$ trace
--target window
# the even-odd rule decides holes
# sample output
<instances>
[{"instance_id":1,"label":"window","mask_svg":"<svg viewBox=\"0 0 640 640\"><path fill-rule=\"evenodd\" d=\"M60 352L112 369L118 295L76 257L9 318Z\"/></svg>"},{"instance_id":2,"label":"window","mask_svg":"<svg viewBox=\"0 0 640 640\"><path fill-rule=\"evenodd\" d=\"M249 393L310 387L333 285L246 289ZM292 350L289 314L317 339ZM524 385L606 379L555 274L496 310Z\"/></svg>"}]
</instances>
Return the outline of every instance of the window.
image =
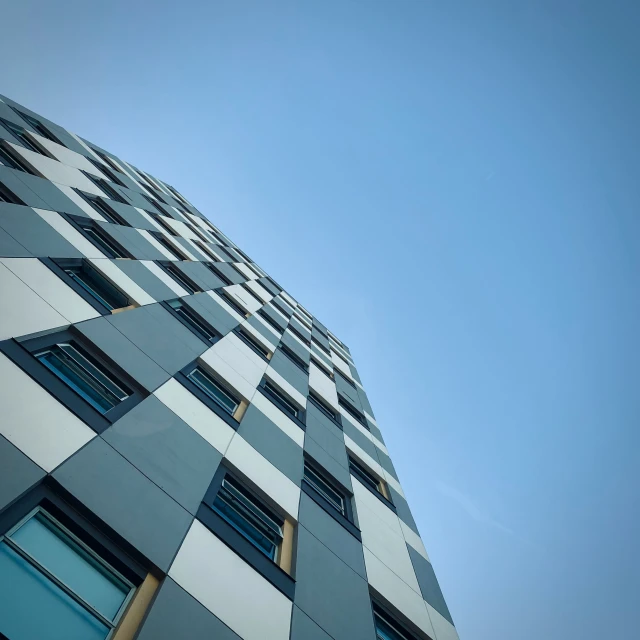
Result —
<instances>
[{"instance_id":1,"label":"window","mask_svg":"<svg viewBox=\"0 0 640 640\"><path fill-rule=\"evenodd\" d=\"M14 112L18 115L32 127L36 131L42 136L58 144L62 144L51 132L45 125L35 118L20 111L14 107L11 107Z\"/></svg>"},{"instance_id":2,"label":"window","mask_svg":"<svg viewBox=\"0 0 640 640\"><path fill-rule=\"evenodd\" d=\"M344 493L336 487L333 483L326 479L318 469L311 466L309 462L305 460L303 480L326 501L330 506L343 515L347 516L346 505L347 498Z\"/></svg>"},{"instance_id":3,"label":"window","mask_svg":"<svg viewBox=\"0 0 640 640\"><path fill-rule=\"evenodd\" d=\"M265 360L270 360L271 352L260 344L257 339L242 328L238 327L234 330L234 334L251 349Z\"/></svg>"},{"instance_id":4,"label":"window","mask_svg":"<svg viewBox=\"0 0 640 640\"><path fill-rule=\"evenodd\" d=\"M327 369L325 365L324 365L314 358L311 358L311 362L325 375L329 378L333 380L334 379L333 374L329 369Z\"/></svg>"},{"instance_id":5,"label":"window","mask_svg":"<svg viewBox=\"0 0 640 640\"><path fill-rule=\"evenodd\" d=\"M111 170L111 168L102 164L90 157L85 158L90 162L103 174L109 177L111 181L122 187L127 187L118 176L116 172Z\"/></svg>"},{"instance_id":6,"label":"window","mask_svg":"<svg viewBox=\"0 0 640 640\"><path fill-rule=\"evenodd\" d=\"M100 413L104 414L118 405L129 397L132 392L123 384L116 380L110 372L106 370L78 345L71 341L53 344L41 350L37 350L33 355L61 380Z\"/></svg>"},{"instance_id":7,"label":"window","mask_svg":"<svg viewBox=\"0 0 640 640\"><path fill-rule=\"evenodd\" d=\"M24 161L17 157L13 150L6 146L0 146L0 164L26 173L32 174L32 172Z\"/></svg>"},{"instance_id":8,"label":"window","mask_svg":"<svg viewBox=\"0 0 640 640\"><path fill-rule=\"evenodd\" d=\"M236 301L230 294L223 289L216 289L215 293L225 301L232 309L242 317L246 317L247 313Z\"/></svg>"},{"instance_id":9,"label":"window","mask_svg":"<svg viewBox=\"0 0 640 640\"><path fill-rule=\"evenodd\" d=\"M273 306L275 308L283 315L287 318L289 318L291 314L291 313L287 311L274 299L273 298L270 302Z\"/></svg>"},{"instance_id":10,"label":"window","mask_svg":"<svg viewBox=\"0 0 640 640\"><path fill-rule=\"evenodd\" d=\"M104 153L94 148L93 149L94 153L99 157L110 167L116 172L121 173L121 169L116 165L115 161L108 156ZM102 170L102 167L99 168Z\"/></svg>"},{"instance_id":11,"label":"window","mask_svg":"<svg viewBox=\"0 0 640 640\"><path fill-rule=\"evenodd\" d=\"M348 456L350 472L355 476L366 486L374 492L376 492L388 499L388 491L386 491L385 483L382 481L351 456Z\"/></svg>"},{"instance_id":12,"label":"window","mask_svg":"<svg viewBox=\"0 0 640 640\"><path fill-rule=\"evenodd\" d=\"M75 285L73 288L87 300L87 293L91 301L96 301L108 311L124 308L131 305L130 299L109 281L86 260L78 259L56 260L52 261L60 270L68 276ZM98 308L99 312L103 310Z\"/></svg>"},{"instance_id":13,"label":"window","mask_svg":"<svg viewBox=\"0 0 640 640\"><path fill-rule=\"evenodd\" d=\"M302 342L308 346L310 346L310 340L299 331L295 327L294 325L290 324L289 323L288 330L301 340Z\"/></svg>"},{"instance_id":14,"label":"window","mask_svg":"<svg viewBox=\"0 0 640 640\"><path fill-rule=\"evenodd\" d=\"M216 255L205 245L205 241L195 240L194 239L194 244L203 251L205 255L206 255L212 260L215 262L219 260L218 259Z\"/></svg>"},{"instance_id":15,"label":"window","mask_svg":"<svg viewBox=\"0 0 640 640\"><path fill-rule=\"evenodd\" d=\"M126 204L126 202L122 196L114 189L111 187L107 181L101 178L98 178L87 172L83 171L82 173L111 199L121 203Z\"/></svg>"},{"instance_id":16,"label":"window","mask_svg":"<svg viewBox=\"0 0 640 640\"><path fill-rule=\"evenodd\" d=\"M6 120L0 118L0 123L17 139L27 148L30 150L43 155L42 151L36 144L36 143L29 138L28 133L23 127Z\"/></svg>"},{"instance_id":17,"label":"window","mask_svg":"<svg viewBox=\"0 0 640 640\"><path fill-rule=\"evenodd\" d=\"M346 376L347 375L341 374L338 370L334 373L339 376L340 379L351 387L355 389L356 389L356 387L355 383Z\"/></svg>"},{"instance_id":18,"label":"window","mask_svg":"<svg viewBox=\"0 0 640 640\"><path fill-rule=\"evenodd\" d=\"M326 403L321 400L314 394L310 391L308 398L311 403L326 416L336 423L341 427L339 418L339 414L333 411Z\"/></svg>"},{"instance_id":19,"label":"window","mask_svg":"<svg viewBox=\"0 0 640 640\"><path fill-rule=\"evenodd\" d=\"M130 254L121 247L116 241L112 239L102 227L97 222L92 219L67 214L65 217L93 244L105 254L109 258L131 258Z\"/></svg>"},{"instance_id":20,"label":"window","mask_svg":"<svg viewBox=\"0 0 640 640\"><path fill-rule=\"evenodd\" d=\"M102 216L106 221L124 226L130 226L127 222L108 205L104 200L97 196L83 192L79 190L75 191Z\"/></svg>"},{"instance_id":21,"label":"window","mask_svg":"<svg viewBox=\"0 0 640 640\"><path fill-rule=\"evenodd\" d=\"M190 308L178 299L165 302L167 309L195 334L207 343L215 343L220 339L220 335L212 328Z\"/></svg>"},{"instance_id":22,"label":"window","mask_svg":"<svg viewBox=\"0 0 640 640\"><path fill-rule=\"evenodd\" d=\"M157 264L175 281L186 290L190 295L200 291L199 287L184 274L177 265L171 262L163 261L158 261Z\"/></svg>"},{"instance_id":23,"label":"window","mask_svg":"<svg viewBox=\"0 0 640 640\"><path fill-rule=\"evenodd\" d=\"M170 226L166 220L166 217L154 212L149 212L152 218L167 231L170 235L174 237L178 236L178 233Z\"/></svg>"},{"instance_id":24,"label":"window","mask_svg":"<svg viewBox=\"0 0 640 640\"><path fill-rule=\"evenodd\" d=\"M339 396L338 399L339 406L342 408L350 415L359 423L369 431L369 427L364 416L341 396Z\"/></svg>"},{"instance_id":25,"label":"window","mask_svg":"<svg viewBox=\"0 0 640 640\"><path fill-rule=\"evenodd\" d=\"M218 267L215 263L207 262L202 262L207 268L223 282L225 286L231 286L233 283L229 279Z\"/></svg>"},{"instance_id":26,"label":"window","mask_svg":"<svg viewBox=\"0 0 640 640\"><path fill-rule=\"evenodd\" d=\"M240 400L221 386L215 379L197 365L191 372L187 374L187 378L211 399L214 403L225 411L228 415L233 416L240 404Z\"/></svg>"},{"instance_id":27,"label":"window","mask_svg":"<svg viewBox=\"0 0 640 640\"><path fill-rule=\"evenodd\" d=\"M376 640L416 640L415 636L404 629L403 626L387 613L377 604L373 602L373 610L376 633Z\"/></svg>"},{"instance_id":28,"label":"window","mask_svg":"<svg viewBox=\"0 0 640 640\"><path fill-rule=\"evenodd\" d=\"M312 337L311 341L315 346L328 355L330 355L330 351L314 337Z\"/></svg>"},{"instance_id":29,"label":"window","mask_svg":"<svg viewBox=\"0 0 640 640\"><path fill-rule=\"evenodd\" d=\"M245 291L261 306L264 304L264 301L259 298L256 293L253 292L247 285L243 283L241 286L243 289Z\"/></svg>"},{"instance_id":30,"label":"window","mask_svg":"<svg viewBox=\"0 0 640 640\"><path fill-rule=\"evenodd\" d=\"M18 366L66 407L98 433L102 432L145 398L149 393L119 366L107 357L73 327L65 330L22 339L7 340L0 343L0 350Z\"/></svg>"},{"instance_id":31,"label":"window","mask_svg":"<svg viewBox=\"0 0 640 640\"><path fill-rule=\"evenodd\" d=\"M44 509L39 507L0 539L0 574L7 586L0 602L0 631L9 638L46 638L54 630L55 637L81 638L89 640L107 639L116 627L135 591L135 586Z\"/></svg>"},{"instance_id":32,"label":"window","mask_svg":"<svg viewBox=\"0 0 640 640\"><path fill-rule=\"evenodd\" d=\"M272 328L276 330L278 334L282 334L283 328L274 320L262 309L257 312L260 317L264 319L266 323L270 325Z\"/></svg>"},{"instance_id":33,"label":"window","mask_svg":"<svg viewBox=\"0 0 640 640\"><path fill-rule=\"evenodd\" d=\"M301 410L278 389L271 383L265 380L260 387L269 398L277 406L286 413L295 418L300 419Z\"/></svg>"},{"instance_id":34,"label":"window","mask_svg":"<svg viewBox=\"0 0 640 640\"><path fill-rule=\"evenodd\" d=\"M279 349L289 360L305 373L308 373L308 365L296 354L290 349L284 345L280 345Z\"/></svg>"},{"instance_id":35,"label":"window","mask_svg":"<svg viewBox=\"0 0 640 640\"><path fill-rule=\"evenodd\" d=\"M19 198L9 189L0 182L0 202L13 203L11 204L25 205L25 203Z\"/></svg>"},{"instance_id":36,"label":"window","mask_svg":"<svg viewBox=\"0 0 640 640\"><path fill-rule=\"evenodd\" d=\"M185 254L179 251L174 245L170 243L168 239L160 232L149 231L150 235L158 242L162 245L167 252L176 260L184 261L188 259Z\"/></svg>"},{"instance_id":37,"label":"window","mask_svg":"<svg viewBox=\"0 0 640 640\"><path fill-rule=\"evenodd\" d=\"M283 538L284 519L278 516L254 495L234 479L227 475L224 479L213 505L214 509L268 558L275 560Z\"/></svg>"}]
</instances>

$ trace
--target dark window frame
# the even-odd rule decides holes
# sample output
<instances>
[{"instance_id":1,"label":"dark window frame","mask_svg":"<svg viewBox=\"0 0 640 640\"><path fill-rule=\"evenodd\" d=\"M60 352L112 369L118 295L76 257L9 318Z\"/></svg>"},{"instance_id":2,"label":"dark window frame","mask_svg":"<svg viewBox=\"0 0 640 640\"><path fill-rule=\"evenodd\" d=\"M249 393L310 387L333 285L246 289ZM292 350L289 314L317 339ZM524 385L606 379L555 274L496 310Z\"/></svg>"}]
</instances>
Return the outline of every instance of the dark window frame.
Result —
<instances>
[{"instance_id":1,"label":"dark window frame","mask_svg":"<svg viewBox=\"0 0 640 640\"><path fill-rule=\"evenodd\" d=\"M284 520L285 516L277 505L260 491L255 485L227 467L223 462L219 467L205 495L196 515L197 519L284 595L293 602L295 591L295 580L275 562L269 558L235 528L213 508L213 504L224 479L228 476L243 487L259 501Z\"/></svg>"},{"instance_id":2,"label":"dark window frame","mask_svg":"<svg viewBox=\"0 0 640 640\"><path fill-rule=\"evenodd\" d=\"M239 315L244 319L248 316L248 312L242 308L238 302L223 288L218 289L212 290L229 306Z\"/></svg>"},{"instance_id":3,"label":"dark window frame","mask_svg":"<svg viewBox=\"0 0 640 640\"><path fill-rule=\"evenodd\" d=\"M43 150L35 141L30 140L26 134L30 132L19 124L10 121L0 117L0 124L6 128L11 134L15 138L20 141L24 147L33 152L37 153L46 157L51 157L46 153Z\"/></svg>"},{"instance_id":4,"label":"dark window frame","mask_svg":"<svg viewBox=\"0 0 640 640\"><path fill-rule=\"evenodd\" d=\"M171 254L176 258L175 262L189 261L189 258L180 250L174 247L164 235L161 231L153 231L149 230L148 233L158 242ZM172 262L166 258L157 262Z\"/></svg>"},{"instance_id":5,"label":"dark window frame","mask_svg":"<svg viewBox=\"0 0 640 640\"><path fill-rule=\"evenodd\" d=\"M238 400L238 404L242 403L242 399L237 392L228 389L229 385L222 382L197 360L185 367L173 376L179 382L198 399L236 431L240 423L189 378L189 374L196 368L200 369L205 375L213 379L215 383L219 386L231 397Z\"/></svg>"},{"instance_id":6,"label":"dark window frame","mask_svg":"<svg viewBox=\"0 0 640 640\"><path fill-rule=\"evenodd\" d=\"M136 258L117 241L110 236L97 220L87 217L74 215L66 213L60 213L81 235L102 252L108 258L114 259L119 258L135 259ZM96 241L89 231L92 231L104 244Z\"/></svg>"},{"instance_id":7,"label":"dark window frame","mask_svg":"<svg viewBox=\"0 0 640 640\"><path fill-rule=\"evenodd\" d=\"M285 344L281 343L278 348L285 357L306 374L309 375L309 368L303 360L291 349L287 346Z\"/></svg>"},{"instance_id":8,"label":"dark window frame","mask_svg":"<svg viewBox=\"0 0 640 640\"><path fill-rule=\"evenodd\" d=\"M70 328L35 337L28 337L10 339L0 342L0 350L34 380L97 433L101 433L145 399L150 394L137 381L97 347L71 326ZM71 342L80 346L100 368L108 373L113 378L131 390L131 394L116 406L104 413L99 412L34 356L34 352L65 342Z\"/></svg>"},{"instance_id":9,"label":"dark window frame","mask_svg":"<svg viewBox=\"0 0 640 640\"><path fill-rule=\"evenodd\" d=\"M337 375L345 382L347 383L347 385L351 387L357 391L357 387L356 387L355 383L348 378L338 369L334 369L334 376Z\"/></svg>"},{"instance_id":10,"label":"dark window frame","mask_svg":"<svg viewBox=\"0 0 640 640\"><path fill-rule=\"evenodd\" d=\"M341 420L341 415L339 412L335 413L332 408L315 393L310 389L307 400L312 404L327 418L341 430L343 430L343 426Z\"/></svg>"},{"instance_id":11,"label":"dark window frame","mask_svg":"<svg viewBox=\"0 0 640 640\"><path fill-rule=\"evenodd\" d=\"M326 365L322 364L316 357L311 356L310 363L313 363L316 367L318 369L327 377L334 382L335 380L333 371L329 369Z\"/></svg>"},{"instance_id":12,"label":"dark window frame","mask_svg":"<svg viewBox=\"0 0 640 640\"><path fill-rule=\"evenodd\" d=\"M358 540L361 541L361 532L355 524L354 516L353 493L346 487L332 476L318 463L306 453L304 455L304 465L310 467L316 475L318 475L330 486L343 495L346 513L339 512L322 494L318 492L314 486L303 477L301 484L301 490L308 496L332 518L342 526Z\"/></svg>"},{"instance_id":13,"label":"dark window frame","mask_svg":"<svg viewBox=\"0 0 640 640\"><path fill-rule=\"evenodd\" d=\"M10 189L0 182L0 203L5 203L23 206L26 206L25 202L20 198Z\"/></svg>"},{"instance_id":14,"label":"dark window frame","mask_svg":"<svg viewBox=\"0 0 640 640\"><path fill-rule=\"evenodd\" d=\"M128 204L122 195L117 192L105 179L97 177L86 171L82 171L83 175L89 179L94 185L107 194L107 197L122 204Z\"/></svg>"},{"instance_id":15,"label":"dark window frame","mask_svg":"<svg viewBox=\"0 0 640 640\"><path fill-rule=\"evenodd\" d=\"M257 314L261 316L273 329L277 331L280 336L283 334L286 329L277 324L276 321L271 318L263 309L258 309Z\"/></svg>"},{"instance_id":16,"label":"dark window frame","mask_svg":"<svg viewBox=\"0 0 640 640\"><path fill-rule=\"evenodd\" d=\"M17 108L11 105L8 105L16 114L26 122L41 136L55 143L66 147L49 129L47 126L35 117L27 114L21 111Z\"/></svg>"},{"instance_id":17,"label":"dark window frame","mask_svg":"<svg viewBox=\"0 0 640 640\"><path fill-rule=\"evenodd\" d=\"M160 301L160 305L162 306L185 327L210 347L221 339L222 335L208 322L189 305L183 302L181 298ZM185 311L184 316L169 303L179 301L182 307ZM208 332L212 337L208 337L204 331ZM201 329L199 325L203 325Z\"/></svg>"},{"instance_id":18,"label":"dark window frame","mask_svg":"<svg viewBox=\"0 0 640 640\"><path fill-rule=\"evenodd\" d=\"M287 325L287 329L297 337L305 344L308 346L312 345L311 344L310 339L305 336L294 326L290 322L288 326Z\"/></svg>"},{"instance_id":19,"label":"dark window frame","mask_svg":"<svg viewBox=\"0 0 640 640\"><path fill-rule=\"evenodd\" d=\"M348 458L349 472L370 492L395 513L397 513L394 503L383 494L381 488L381 483L384 483L388 490L388 485L385 481L377 479L375 474L369 471L363 463L358 460L348 452ZM375 490L370 484L368 475L377 480Z\"/></svg>"},{"instance_id":20,"label":"dark window frame","mask_svg":"<svg viewBox=\"0 0 640 640\"><path fill-rule=\"evenodd\" d=\"M330 350L325 347L312 335L311 339L311 343L317 347L323 352L330 357L331 353Z\"/></svg>"},{"instance_id":21,"label":"dark window frame","mask_svg":"<svg viewBox=\"0 0 640 640\"><path fill-rule=\"evenodd\" d=\"M26 173L30 175L36 175L33 171L23 159L17 156L11 147L6 143L9 141L0 141L0 155L2 159L1 164L9 168Z\"/></svg>"},{"instance_id":22,"label":"dark window frame","mask_svg":"<svg viewBox=\"0 0 640 640\"><path fill-rule=\"evenodd\" d=\"M375 619L378 618L395 633L399 640L420 640L426 637L422 632L418 630L417 626L404 616L398 613L393 613L388 606L385 605L372 593L371 603L374 626L376 633L376 638L379 638L378 631L378 624Z\"/></svg>"},{"instance_id":23,"label":"dark window frame","mask_svg":"<svg viewBox=\"0 0 640 640\"><path fill-rule=\"evenodd\" d=\"M109 287L111 287L126 299L127 304L120 307L113 307L113 309L120 309L129 306L133 303L127 294L114 285L86 258L73 258L69 259L51 258L40 258L39 260L46 266L96 310L102 315L110 315L112 311L89 292L72 277L67 273L66 269L74 268L89 269L96 273L99 278L103 278Z\"/></svg>"},{"instance_id":24,"label":"dark window frame","mask_svg":"<svg viewBox=\"0 0 640 640\"><path fill-rule=\"evenodd\" d=\"M106 222L123 226L131 227L131 225L116 211L108 204L109 199L103 198L94 194L90 194L79 189L74 189L75 192L97 212L101 215L106 218Z\"/></svg>"},{"instance_id":25,"label":"dark window frame","mask_svg":"<svg viewBox=\"0 0 640 640\"><path fill-rule=\"evenodd\" d=\"M219 261L203 261L202 263L215 275L225 284L222 286L232 286L233 284L231 280L223 273L219 270L216 264Z\"/></svg>"},{"instance_id":26,"label":"dark window frame","mask_svg":"<svg viewBox=\"0 0 640 640\"><path fill-rule=\"evenodd\" d=\"M193 295L202 291L200 287L190 278L182 272L174 261L162 260L156 260L155 263L180 286L187 291L188 295Z\"/></svg>"},{"instance_id":27,"label":"dark window frame","mask_svg":"<svg viewBox=\"0 0 640 640\"><path fill-rule=\"evenodd\" d=\"M276 298L272 298L269 302L271 305L283 315L287 318L287 321L289 321L293 312L289 313L285 310L279 302L274 299Z\"/></svg>"},{"instance_id":28,"label":"dark window frame","mask_svg":"<svg viewBox=\"0 0 640 640\"><path fill-rule=\"evenodd\" d=\"M248 347L262 359L267 362L271 361L268 356L271 352L266 347L262 346L256 338L248 332L243 329L240 324L231 331Z\"/></svg>"},{"instance_id":29,"label":"dark window frame","mask_svg":"<svg viewBox=\"0 0 640 640\"><path fill-rule=\"evenodd\" d=\"M366 417L348 401L345 397L338 393L338 404L362 426L369 431L370 431L369 425L366 421Z\"/></svg>"},{"instance_id":30,"label":"dark window frame","mask_svg":"<svg viewBox=\"0 0 640 640\"><path fill-rule=\"evenodd\" d=\"M304 431L306 430L306 411L302 408L273 382L266 375L261 381L257 389L277 407L290 419L294 422ZM297 416L291 413L288 405L293 406L297 412Z\"/></svg>"},{"instance_id":31,"label":"dark window frame","mask_svg":"<svg viewBox=\"0 0 640 640\"><path fill-rule=\"evenodd\" d=\"M252 291L245 282L240 284L240 285L244 291L248 293L255 301L259 303L261 307L266 303L258 297L257 294Z\"/></svg>"}]
</instances>

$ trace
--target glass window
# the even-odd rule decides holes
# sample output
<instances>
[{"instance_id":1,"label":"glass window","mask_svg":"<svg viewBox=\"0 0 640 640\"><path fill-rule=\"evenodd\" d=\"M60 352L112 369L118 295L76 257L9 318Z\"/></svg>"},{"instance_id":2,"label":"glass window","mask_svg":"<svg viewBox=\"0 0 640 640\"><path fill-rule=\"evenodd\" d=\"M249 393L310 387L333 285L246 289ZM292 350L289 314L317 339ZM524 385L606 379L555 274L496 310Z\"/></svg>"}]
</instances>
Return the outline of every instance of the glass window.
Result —
<instances>
[{"instance_id":1,"label":"glass window","mask_svg":"<svg viewBox=\"0 0 640 640\"><path fill-rule=\"evenodd\" d=\"M377 492L384 495L382 488L381 481L375 476L352 458L349 456L349 467L351 472L368 487Z\"/></svg>"},{"instance_id":2,"label":"glass window","mask_svg":"<svg viewBox=\"0 0 640 640\"><path fill-rule=\"evenodd\" d=\"M298 408L284 396L281 392L268 382L264 382L263 388L267 393L267 394L281 409L297 418L299 413Z\"/></svg>"},{"instance_id":3,"label":"glass window","mask_svg":"<svg viewBox=\"0 0 640 640\"><path fill-rule=\"evenodd\" d=\"M129 299L96 270L85 263L77 266L64 267L64 271L78 284L94 298L109 310L127 307L130 303Z\"/></svg>"},{"instance_id":4,"label":"glass window","mask_svg":"<svg viewBox=\"0 0 640 640\"><path fill-rule=\"evenodd\" d=\"M255 496L236 481L229 476L226 476L213 504L214 509L237 530L270 559L275 560L278 549L282 541L284 520L275 514Z\"/></svg>"},{"instance_id":5,"label":"glass window","mask_svg":"<svg viewBox=\"0 0 640 640\"><path fill-rule=\"evenodd\" d=\"M240 403L240 401L235 398L218 384L212 377L207 375L201 368L197 367L186 376L218 405L230 415L234 414Z\"/></svg>"},{"instance_id":6,"label":"glass window","mask_svg":"<svg viewBox=\"0 0 640 640\"><path fill-rule=\"evenodd\" d=\"M363 426L367 429L369 429L368 425L364 416L340 396L339 397L338 402L340 407L341 407L350 415Z\"/></svg>"},{"instance_id":7,"label":"glass window","mask_svg":"<svg viewBox=\"0 0 640 640\"><path fill-rule=\"evenodd\" d=\"M1 120L2 125L3 125L10 131L12 135L23 143L23 145L32 151L36 152L42 155L41 150L30 139L27 134L26 130L22 127L11 122L5 120Z\"/></svg>"},{"instance_id":8,"label":"glass window","mask_svg":"<svg viewBox=\"0 0 640 640\"><path fill-rule=\"evenodd\" d=\"M332 420L338 422L338 417L336 413L327 407L328 406L313 394L311 392L308 397L312 404L324 414Z\"/></svg>"},{"instance_id":9,"label":"glass window","mask_svg":"<svg viewBox=\"0 0 640 640\"><path fill-rule=\"evenodd\" d=\"M415 640L414 636L403 630L399 624L389 616L382 612L380 608L374 604L374 619L376 631L376 640Z\"/></svg>"},{"instance_id":10,"label":"glass window","mask_svg":"<svg viewBox=\"0 0 640 640\"><path fill-rule=\"evenodd\" d=\"M187 259L185 255L178 251L161 232L155 232L151 231L150 233L165 249L172 256L177 260L185 260Z\"/></svg>"},{"instance_id":11,"label":"glass window","mask_svg":"<svg viewBox=\"0 0 640 640\"><path fill-rule=\"evenodd\" d=\"M344 496L317 472L305 462L304 473L304 480L310 485L341 514L346 515L345 500Z\"/></svg>"},{"instance_id":12,"label":"glass window","mask_svg":"<svg viewBox=\"0 0 640 640\"><path fill-rule=\"evenodd\" d=\"M31 640L36 637L51 640L66 640L73 638L92 640L105 639L115 627L135 587L96 555L47 513L40 508L0 540L0 631L12 640Z\"/></svg>"},{"instance_id":13,"label":"glass window","mask_svg":"<svg viewBox=\"0 0 640 640\"><path fill-rule=\"evenodd\" d=\"M8 149L0 146L0 164L18 170L28 173L32 173L28 168L24 162L19 159Z\"/></svg>"},{"instance_id":14,"label":"glass window","mask_svg":"<svg viewBox=\"0 0 640 640\"><path fill-rule=\"evenodd\" d=\"M219 336L212 330L208 326L205 322L200 320L200 318L194 313L181 301L177 299L166 302L182 320L188 325L198 334L202 336L206 340L213 343L217 341Z\"/></svg>"},{"instance_id":15,"label":"glass window","mask_svg":"<svg viewBox=\"0 0 640 640\"><path fill-rule=\"evenodd\" d=\"M170 262L160 262L159 264L169 276L191 295L200 290L187 279L177 266Z\"/></svg>"},{"instance_id":16,"label":"glass window","mask_svg":"<svg viewBox=\"0 0 640 640\"><path fill-rule=\"evenodd\" d=\"M92 221L76 220L77 224L82 230L85 236L109 258L125 258L129 257L124 252L114 241L109 238L105 232Z\"/></svg>"},{"instance_id":17,"label":"glass window","mask_svg":"<svg viewBox=\"0 0 640 640\"><path fill-rule=\"evenodd\" d=\"M243 330L238 328L234 333L248 346L255 352L262 357L268 359L270 352L264 347L252 336Z\"/></svg>"},{"instance_id":18,"label":"glass window","mask_svg":"<svg viewBox=\"0 0 640 640\"><path fill-rule=\"evenodd\" d=\"M37 359L99 412L104 414L128 398L132 392L118 382L78 346L70 343L59 343L33 354Z\"/></svg>"}]
</instances>

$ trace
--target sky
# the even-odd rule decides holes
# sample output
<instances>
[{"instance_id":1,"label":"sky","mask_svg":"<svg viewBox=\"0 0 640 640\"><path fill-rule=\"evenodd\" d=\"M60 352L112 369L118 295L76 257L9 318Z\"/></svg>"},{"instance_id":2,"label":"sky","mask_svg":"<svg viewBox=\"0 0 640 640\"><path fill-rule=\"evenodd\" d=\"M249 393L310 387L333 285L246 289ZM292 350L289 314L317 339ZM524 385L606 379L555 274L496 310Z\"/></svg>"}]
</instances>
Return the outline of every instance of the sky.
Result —
<instances>
[{"instance_id":1,"label":"sky","mask_svg":"<svg viewBox=\"0 0 640 640\"><path fill-rule=\"evenodd\" d=\"M640 610L640 453L639 333L640 205L640 3L635 1L543 0L395 0L108 2L22 0L4 5L0 92L172 184L350 347L462 640L564 640L584 637L637 638Z\"/></svg>"}]
</instances>

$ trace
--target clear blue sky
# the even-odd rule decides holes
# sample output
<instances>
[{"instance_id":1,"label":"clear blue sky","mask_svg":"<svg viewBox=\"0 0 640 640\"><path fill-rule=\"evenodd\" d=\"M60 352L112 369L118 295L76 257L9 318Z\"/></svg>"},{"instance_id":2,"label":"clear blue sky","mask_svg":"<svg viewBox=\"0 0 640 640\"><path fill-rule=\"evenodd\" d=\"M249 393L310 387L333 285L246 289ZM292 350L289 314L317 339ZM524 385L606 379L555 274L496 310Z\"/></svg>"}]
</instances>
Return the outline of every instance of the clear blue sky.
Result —
<instances>
[{"instance_id":1,"label":"clear blue sky","mask_svg":"<svg viewBox=\"0 0 640 640\"><path fill-rule=\"evenodd\" d=\"M351 347L463 640L553 640L638 637L640 598L639 436L640 275L640 5L637 1L539 0L361 1L61 2L23 0L3 6L1 91L175 185Z\"/></svg>"}]
</instances>

